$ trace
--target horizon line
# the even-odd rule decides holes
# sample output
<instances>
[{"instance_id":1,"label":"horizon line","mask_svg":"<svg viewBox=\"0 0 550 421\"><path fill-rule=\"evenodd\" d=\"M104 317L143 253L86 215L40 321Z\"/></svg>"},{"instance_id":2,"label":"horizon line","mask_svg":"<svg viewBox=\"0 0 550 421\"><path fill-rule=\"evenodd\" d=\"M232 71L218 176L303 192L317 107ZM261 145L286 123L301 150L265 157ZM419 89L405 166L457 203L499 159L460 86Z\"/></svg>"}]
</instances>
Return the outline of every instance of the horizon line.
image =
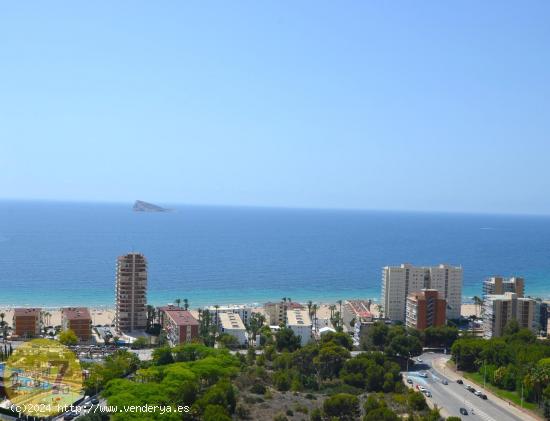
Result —
<instances>
[{"instance_id":1,"label":"horizon line","mask_svg":"<svg viewBox=\"0 0 550 421\"><path fill-rule=\"evenodd\" d=\"M550 217L550 213L509 212L487 211L461 210L441 210L407 209L375 208L351 207L320 207L296 205L242 204L202 203L194 203L162 201L160 205L167 206L171 206L175 205L189 207L214 207L263 209L299 210L322 211L370 212L407 213L434 214L473 215L500 216L518 216L541 217ZM12 198L0 197L0 202L28 202L49 203L72 204L94 204L117 205L128 204L130 207L136 200L140 200L152 204L159 205L159 201L150 201L142 199L136 199L131 201L123 200L118 201L110 200L61 199L41 198Z\"/></svg>"}]
</instances>

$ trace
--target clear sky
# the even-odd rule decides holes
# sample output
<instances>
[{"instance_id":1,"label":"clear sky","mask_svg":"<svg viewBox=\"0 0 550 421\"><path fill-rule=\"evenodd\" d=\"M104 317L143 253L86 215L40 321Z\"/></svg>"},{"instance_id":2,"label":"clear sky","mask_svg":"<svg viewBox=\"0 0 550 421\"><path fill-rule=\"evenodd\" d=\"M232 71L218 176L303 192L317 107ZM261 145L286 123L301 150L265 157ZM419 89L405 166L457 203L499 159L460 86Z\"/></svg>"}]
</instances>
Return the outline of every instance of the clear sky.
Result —
<instances>
[{"instance_id":1,"label":"clear sky","mask_svg":"<svg viewBox=\"0 0 550 421\"><path fill-rule=\"evenodd\" d=\"M421 210L550 213L550 1L442 1L203 1L3 2L0 8L0 198L106 201L144 200L161 203L176 203Z\"/></svg>"}]
</instances>

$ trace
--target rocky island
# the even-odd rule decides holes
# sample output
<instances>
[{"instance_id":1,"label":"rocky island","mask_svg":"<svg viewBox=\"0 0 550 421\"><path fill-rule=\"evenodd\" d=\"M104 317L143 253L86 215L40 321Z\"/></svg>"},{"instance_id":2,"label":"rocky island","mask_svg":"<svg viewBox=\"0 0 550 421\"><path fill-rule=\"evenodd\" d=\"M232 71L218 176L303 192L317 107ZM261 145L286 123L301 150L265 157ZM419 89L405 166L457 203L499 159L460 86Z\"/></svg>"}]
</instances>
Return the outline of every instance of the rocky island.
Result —
<instances>
[{"instance_id":1,"label":"rocky island","mask_svg":"<svg viewBox=\"0 0 550 421\"><path fill-rule=\"evenodd\" d=\"M138 212L167 212L171 210L169 209L163 208L157 205L156 205L146 202L140 200L136 200L133 206L133 211Z\"/></svg>"}]
</instances>

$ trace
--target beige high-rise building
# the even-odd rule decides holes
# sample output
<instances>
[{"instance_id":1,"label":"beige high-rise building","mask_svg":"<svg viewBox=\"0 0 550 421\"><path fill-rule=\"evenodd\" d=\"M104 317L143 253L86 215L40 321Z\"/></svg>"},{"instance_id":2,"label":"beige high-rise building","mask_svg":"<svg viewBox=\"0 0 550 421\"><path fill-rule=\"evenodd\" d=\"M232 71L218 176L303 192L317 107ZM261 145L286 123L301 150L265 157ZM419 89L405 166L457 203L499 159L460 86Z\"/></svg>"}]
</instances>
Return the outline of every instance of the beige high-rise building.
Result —
<instances>
[{"instance_id":1,"label":"beige high-rise building","mask_svg":"<svg viewBox=\"0 0 550 421\"><path fill-rule=\"evenodd\" d=\"M535 310L536 304L534 299L520 297L516 294L511 292L507 292L500 295L490 295L486 296L484 302L483 323L484 337L489 338L502 336L505 327L508 322L512 320L516 320L521 328L526 328L536 332L535 315Z\"/></svg>"},{"instance_id":2,"label":"beige high-rise building","mask_svg":"<svg viewBox=\"0 0 550 421\"><path fill-rule=\"evenodd\" d=\"M441 264L437 266L425 267L419 267L408 264L402 264L398 266L387 266L382 269L382 288L381 303L385 317L391 320L406 322L406 306L408 294L425 289L436 289L447 302L446 318L451 319L459 318L461 309L462 297L463 269L460 267Z\"/></svg>"},{"instance_id":3,"label":"beige high-rise building","mask_svg":"<svg viewBox=\"0 0 550 421\"><path fill-rule=\"evenodd\" d=\"M144 256L139 253L131 253L117 258L116 284L116 306L115 321L116 329L121 332L131 332L145 329L147 321L146 307L147 301L146 297L147 285L147 262Z\"/></svg>"}]
</instances>

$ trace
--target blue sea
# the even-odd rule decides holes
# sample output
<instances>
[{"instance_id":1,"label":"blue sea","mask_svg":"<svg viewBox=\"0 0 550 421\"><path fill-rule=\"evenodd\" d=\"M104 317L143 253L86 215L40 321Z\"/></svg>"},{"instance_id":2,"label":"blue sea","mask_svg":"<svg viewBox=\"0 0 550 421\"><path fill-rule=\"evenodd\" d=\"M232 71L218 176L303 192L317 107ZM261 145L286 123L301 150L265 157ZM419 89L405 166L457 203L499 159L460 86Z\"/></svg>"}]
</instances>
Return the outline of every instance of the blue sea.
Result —
<instances>
[{"instance_id":1,"label":"blue sea","mask_svg":"<svg viewBox=\"0 0 550 421\"><path fill-rule=\"evenodd\" d=\"M149 262L149 303L163 304L187 297L192 308L209 304L240 303L257 303L289 297L295 300L325 302L351 298L380 298L381 267L408 262L419 265L446 263L464 266L464 299L481 294L481 281L492 274L525 276L527 294L546 297L550 295L550 217L395 212L221 207L173 205L174 211L167 213L137 213L132 211L132 204L108 204L0 201L0 305L26 305L48 307L67 305L113 306L116 256L132 251L144 252Z\"/></svg>"}]
</instances>

